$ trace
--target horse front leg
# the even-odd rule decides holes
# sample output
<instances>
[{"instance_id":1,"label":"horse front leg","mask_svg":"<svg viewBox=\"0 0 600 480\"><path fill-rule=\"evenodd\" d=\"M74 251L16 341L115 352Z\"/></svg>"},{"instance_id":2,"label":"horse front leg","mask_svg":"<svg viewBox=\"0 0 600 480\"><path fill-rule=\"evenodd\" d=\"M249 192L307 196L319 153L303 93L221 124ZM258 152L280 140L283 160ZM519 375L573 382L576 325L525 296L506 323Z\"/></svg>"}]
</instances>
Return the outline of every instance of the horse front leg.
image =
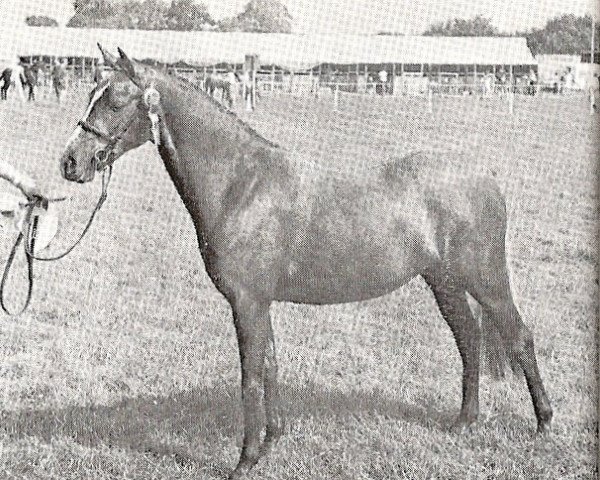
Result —
<instances>
[{"instance_id":1,"label":"horse front leg","mask_svg":"<svg viewBox=\"0 0 600 480\"><path fill-rule=\"evenodd\" d=\"M269 330L268 344L266 349L264 379L264 396L266 419L266 433L261 453L267 453L277 442L283 433L284 423L281 415L278 382L278 368L273 330L271 322L269 318L268 332Z\"/></svg>"},{"instance_id":2,"label":"horse front leg","mask_svg":"<svg viewBox=\"0 0 600 480\"><path fill-rule=\"evenodd\" d=\"M263 397L264 390L265 353L269 335L269 302L261 301L242 291L232 303L233 316L238 342L241 365L243 414L244 418L244 434L241 455L237 465L229 480L244 478L261 457L261 436L264 425Z\"/></svg>"}]
</instances>

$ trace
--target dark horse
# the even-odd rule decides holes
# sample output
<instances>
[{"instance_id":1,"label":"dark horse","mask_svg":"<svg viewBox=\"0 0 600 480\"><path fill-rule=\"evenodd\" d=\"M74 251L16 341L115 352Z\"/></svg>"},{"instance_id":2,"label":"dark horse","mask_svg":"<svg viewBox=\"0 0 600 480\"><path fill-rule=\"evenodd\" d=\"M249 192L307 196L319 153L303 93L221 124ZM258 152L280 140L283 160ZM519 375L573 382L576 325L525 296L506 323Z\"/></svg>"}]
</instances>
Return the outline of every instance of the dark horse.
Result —
<instances>
[{"instance_id":1,"label":"dark horse","mask_svg":"<svg viewBox=\"0 0 600 480\"><path fill-rule=\"evenodd\" d=\"M88 182L125 152L153 141L195 225L201 254L210 278L231 305L241 359L244 436L241 458L230 478L242 478L281 435L283 429L278 407L277 368L275 346L269 310L273 300L321 305L366 300L390 293L420 274L433 292L440 311L456 339L463 365L463 397L456 427L461 432L476 422L479 408L480 344L490 347L490 358L499 372L509 365L517 372L524 373L532 399L540 434L549 431L552 411L539 374L532 333L524 324L512 298L505 251L506 215L505 200L492 176L466 171L472 168L448 155L417 153L392 161L362 177L327 174L282 148L263 138L210 97L179 80L132 62L121 50L119 59L103 51L105 62L116 70L93 93L86 112L68 143L59 165L67 181ZM467 291L481 306L483 317L481 327L472 314L466 297Z\"/></svg>"},{"instance_id":2,"label":"dark horse","mask_svg":"<svg viewBox=\"0 0 600 480\"><path fill-rule=\"evenodd\" d=\"M8 67L3 70L0 75L0 81L2 81L2 87L0 87L0 100L7 100L7 93L11 85L12 73L12 68Z\"/></svg>"},{"instance_id":3,"label":"dark horse","mask_svg":"<svg viewBox=\"0 0 600 480\"><path fill-rule=\"evenodd\" d=\"M221 94L222 101L232 108L233 106L234 85L229 81L225 79L220 78L210 74L205 78L204 90L210 95L214 97L215 91L220 90Z\"/></svg>"}]
</instances>

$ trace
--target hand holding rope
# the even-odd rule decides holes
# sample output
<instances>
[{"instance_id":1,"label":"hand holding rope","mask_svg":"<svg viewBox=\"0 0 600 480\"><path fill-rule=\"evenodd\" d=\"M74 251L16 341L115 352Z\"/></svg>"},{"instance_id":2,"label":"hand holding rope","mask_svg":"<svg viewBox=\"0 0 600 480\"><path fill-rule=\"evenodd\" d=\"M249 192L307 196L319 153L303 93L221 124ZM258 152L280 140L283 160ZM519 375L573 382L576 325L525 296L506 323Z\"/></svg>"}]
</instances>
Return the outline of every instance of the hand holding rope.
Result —
<instances>
[{"instance_id":1,"label":"hand holding rope","mask_svg":"<svg viewBox=\"0 0 600 480\"><path fill-rule=\"evenodd\" d=\"M33 266L34 260L45 261L54 261L62 259L72 252L81 241L87 233L96 215L106 200L107 196L108 187L112 173L112 166L110 165L103 170L102 183L102 191L97 203L87 223L79 237L74 244L65 251L59 255L51 257L39 257L35 255L35 244L39 223L39 215L34 215L34 210L37 208L47 209L48 202L56 202L65 200L64 197L53 199L48 199L41 197L36 197L26 205L27 209L25 220L27 224L24 232L20 232L12 248L6 263L0 284L0 306L5 313L12 316L16 316L22 314L29 306L32 296L34 279L33 272ZM24 250L27 261L28 281L27 293L25 301L21 309L16 312L12 312L7 308L4 294L8 279L17 251L24 238L26 239Z\"/></svg>"}]
</instances>

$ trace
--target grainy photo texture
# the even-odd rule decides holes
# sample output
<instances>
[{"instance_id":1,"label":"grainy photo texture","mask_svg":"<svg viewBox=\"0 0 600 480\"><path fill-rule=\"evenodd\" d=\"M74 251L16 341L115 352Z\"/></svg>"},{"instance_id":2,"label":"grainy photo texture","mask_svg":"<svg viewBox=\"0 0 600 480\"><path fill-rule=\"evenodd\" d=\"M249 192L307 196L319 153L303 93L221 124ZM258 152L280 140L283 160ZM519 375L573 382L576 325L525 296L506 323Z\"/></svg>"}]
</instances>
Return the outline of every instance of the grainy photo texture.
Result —
<instances>
[{"instance_id":1,"label":"grainy photo texture","mask_svg":"<svg viewBox=\"0 0 600 480\"><path fill-rule=\"evenodd\" d=\"M0 0L0 479L230 479L311 480L334 479L596 479L598 443L597 256L600 38L599 5L591 0L419 0Z\"/></svg>"}]
</instances>

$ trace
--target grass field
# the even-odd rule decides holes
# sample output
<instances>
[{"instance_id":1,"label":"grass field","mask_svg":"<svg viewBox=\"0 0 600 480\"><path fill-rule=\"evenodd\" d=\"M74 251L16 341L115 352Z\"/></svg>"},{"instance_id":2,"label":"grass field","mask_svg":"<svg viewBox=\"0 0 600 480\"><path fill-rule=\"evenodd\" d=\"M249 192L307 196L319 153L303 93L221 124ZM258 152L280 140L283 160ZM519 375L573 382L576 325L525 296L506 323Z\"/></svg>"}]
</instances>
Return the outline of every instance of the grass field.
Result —
<instances>
[{"instance_id":1,"label":"grass field","mask_svg":"<svg viewBox=\"0 0 600 480\"><path fill-rule=\"evenodd\" d=\"M273 309L287 431L273 453L255 468L251 479L596 479L597 380L597 186L598 116L589 116L584 97L517 98L513 117L497 99L449 98L436 101L434 116L427 113L423 99L359 98L343 95L336 113L329 98L265 97L255 114L239 113L265 136L309 157L335 174L337 161L350 162L359 176L383 158L423 148L452 149L470 153L473 165L486 164L496 171L507 198L509 212L508 251L515 296L526 323L533 329L541 372L556 413L552 435L536 439L533 409L522 378L496 382L484 375L481 384L481 421L474 433L459 437L447 431L460 407L460 359L451 334L423 283L417 280L389 296L358 304L322 307L276 304ZM153 148L147 145L117 161L108 200L87 238L71 256L57 264L36 264L36 289L30 310L19 318L0 317L0 479L223 479L234 465L242 439L237 347L228 305L211 284L202 265L190 221ZM60 206L62 227L54 249L61 250L78 235L99 194L99 183L82 186L61 181L56 162L63 145L84 108L86 92L71 92L60 107L46 99L34 105L0 103L0 148L4 159L35 175L49 192L66 192L72 198ZM0 267L14 236L0 229Z\"/></svg>"}]
</instances>

